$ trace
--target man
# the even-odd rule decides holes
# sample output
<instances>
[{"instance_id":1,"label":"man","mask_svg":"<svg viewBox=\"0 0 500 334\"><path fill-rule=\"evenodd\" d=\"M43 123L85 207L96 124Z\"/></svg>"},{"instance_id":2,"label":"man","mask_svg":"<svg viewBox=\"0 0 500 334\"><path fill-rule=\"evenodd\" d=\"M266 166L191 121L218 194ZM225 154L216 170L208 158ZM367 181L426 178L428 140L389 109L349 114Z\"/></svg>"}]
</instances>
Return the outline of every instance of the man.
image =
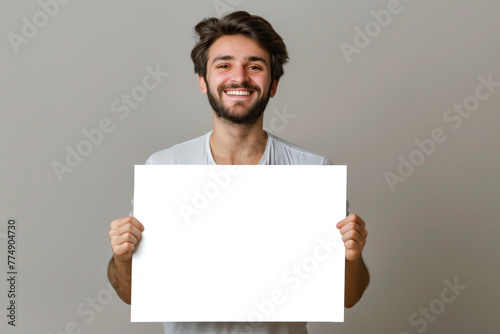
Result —
<instances>
[{"instance_id":1,"label":"man","mask_svg":"<svg viewBox=\"0 0 500 334\"><path fill-rule=\"evenodd\" d=\"M201 91L206 94L213 111L213 130L205 135L154 154L147 160L146 164L273 164L290 165L294 164L327 165L332 164L327 158L301 148L263 131L263 113L269 99L275 96L279 80L284 73L283 66L288 60L286 47L281 37L277 34L269 23L260 17L243 12L234 12L220 19L213 18L205 19L195 26L199 39L191 54ZM125 217L112 222L109 234L113 253L108 269L109 280L122 300L130 305L131 287L131 263L132 253L139 243L144 226L134 217ZM352 307L361 297L369 282L369 274L361 256L366 240L367 233L364 221L352 213L336 225L340 232L346 249L345 286L345 307ZM239 323L165 323L164 328L167 333L236 333L252 331L258 333L307 333L306 323L263 323L255 326Z\"/></svg>"}]
</instances>

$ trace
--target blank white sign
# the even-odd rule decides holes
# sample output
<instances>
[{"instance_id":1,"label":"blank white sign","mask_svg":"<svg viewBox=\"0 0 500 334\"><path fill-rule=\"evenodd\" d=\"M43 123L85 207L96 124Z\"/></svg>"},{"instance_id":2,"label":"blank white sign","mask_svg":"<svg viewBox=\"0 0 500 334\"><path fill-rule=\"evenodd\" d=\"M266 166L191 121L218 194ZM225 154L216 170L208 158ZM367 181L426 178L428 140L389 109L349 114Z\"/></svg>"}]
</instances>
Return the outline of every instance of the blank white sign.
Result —
<instances>
[{"instance_id":1,"label":"blank white sign","mask_svg":"<svg viewBox=\"0 0 500 334\"><path fill-rule=\"evenodd\" d=\"M346 166L223 165L135 165L134 216L146 226L142 239L133 257L131 318L132 322L231 322L235 321L310 322L332 322L343 321L344 303L344 276L345 254L341 236L335 225L346 216Z\"/></svg>"}]
</instances>

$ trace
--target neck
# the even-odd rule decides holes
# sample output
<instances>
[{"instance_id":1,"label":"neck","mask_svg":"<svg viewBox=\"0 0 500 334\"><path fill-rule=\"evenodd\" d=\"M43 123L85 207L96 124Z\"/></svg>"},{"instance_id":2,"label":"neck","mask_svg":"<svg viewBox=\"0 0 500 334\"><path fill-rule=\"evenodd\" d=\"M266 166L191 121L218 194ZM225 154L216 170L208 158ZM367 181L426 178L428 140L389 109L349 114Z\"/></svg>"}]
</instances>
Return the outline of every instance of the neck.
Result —
<instances>
[{"instance_id":1,"label":"neck","mask_svg":"<svg viewBox=\"0 0 500 334\"><path fill-rule=\"evenodd\" d=\"M232 165L253 165L258 164L262 157L267 143L267 134L263 129L263 116L254 124L250 126L232 124L219 119L214 114L214 130L210 137L210 146L214 159L217 164Z\"/></svg>"}]
</instances>

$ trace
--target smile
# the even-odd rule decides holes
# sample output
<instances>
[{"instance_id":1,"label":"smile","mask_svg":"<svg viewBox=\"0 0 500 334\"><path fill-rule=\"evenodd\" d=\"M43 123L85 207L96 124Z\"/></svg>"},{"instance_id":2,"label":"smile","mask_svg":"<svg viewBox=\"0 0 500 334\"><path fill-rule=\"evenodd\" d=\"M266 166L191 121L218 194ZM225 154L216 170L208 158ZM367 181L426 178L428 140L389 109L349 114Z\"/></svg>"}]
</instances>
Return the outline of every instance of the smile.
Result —
<instances>
[{"instance_id":1,"label":"smile","mask_svg":"<svg viewBox=\"0 0 500 334\"><path fill-rule=\"evenodd\" d=\"M253 93L252 91L244 90L229 90L225 91L225 93L230 96L249 96Z\"/></svg>"}]
</instances>

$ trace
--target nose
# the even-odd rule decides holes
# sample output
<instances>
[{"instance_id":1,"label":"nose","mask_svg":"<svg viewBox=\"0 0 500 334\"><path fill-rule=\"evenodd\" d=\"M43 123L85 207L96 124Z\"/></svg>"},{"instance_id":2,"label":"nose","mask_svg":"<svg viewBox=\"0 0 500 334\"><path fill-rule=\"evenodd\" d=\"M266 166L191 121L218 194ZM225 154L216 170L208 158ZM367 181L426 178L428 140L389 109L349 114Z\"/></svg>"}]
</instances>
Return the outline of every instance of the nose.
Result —
<instances>
[{"instance_id":1,"label":"nose","mask_svg":"<svg viewBox=\"0 0 500 334\"><path fill-rule=\"evenodd\" d=\"M243 66L235 66L233 69L232 74L231 81L238 84L245 83L249 82L249 77L245 67Z\"/></svg>"}]
</instances>

